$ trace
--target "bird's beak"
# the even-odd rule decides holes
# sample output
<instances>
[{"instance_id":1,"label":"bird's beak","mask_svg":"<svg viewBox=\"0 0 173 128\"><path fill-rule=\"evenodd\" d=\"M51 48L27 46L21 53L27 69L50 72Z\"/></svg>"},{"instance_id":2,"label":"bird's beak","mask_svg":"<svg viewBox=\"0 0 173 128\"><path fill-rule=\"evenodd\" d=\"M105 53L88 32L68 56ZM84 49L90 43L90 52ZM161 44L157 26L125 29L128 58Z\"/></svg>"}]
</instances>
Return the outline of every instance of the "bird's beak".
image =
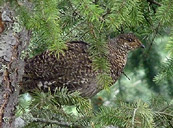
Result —
<instances>
[{"instance_id":1,"label":"bird's beak","mask_svg":"<svg viewBox=\"0 0 173 128\"><path fill-rule=\"evenodd\" d=\"M146 47L142 44L141 43L141 48L145 48Z\"/></svg>"}]
</instances>

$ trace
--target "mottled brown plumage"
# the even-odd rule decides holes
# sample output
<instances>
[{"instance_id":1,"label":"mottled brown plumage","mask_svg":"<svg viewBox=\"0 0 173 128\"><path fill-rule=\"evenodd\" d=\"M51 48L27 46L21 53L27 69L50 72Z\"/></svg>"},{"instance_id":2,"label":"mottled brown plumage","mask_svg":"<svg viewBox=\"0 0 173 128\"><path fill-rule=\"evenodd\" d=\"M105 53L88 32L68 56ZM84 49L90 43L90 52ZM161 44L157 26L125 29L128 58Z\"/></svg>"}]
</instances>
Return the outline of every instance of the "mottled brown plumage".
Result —
<instances>
[{"instance_id":1,"label":"mottled brown plumage","mask_svg":"<svg viewBox=\"0 0 173 128\"><path fill-rule=\"evenodd\" d=\"M96 75L97 77L98 72L94 71L93 68L91 57L88 50L89 46L87 43L80 41L73 41L67 43L67 50L64 50L64 54L61 54L59 58L47 51L28 60L27 60L25 68L25 75L23 85L24 90L31 90L34 88L40 88L45 91L49 86L53 91L57 87L61 87L65 86L71 91L80 91L81 95L86 97L90 97L96 94L101 89L97 82ZM116 38L109 40L107 48L108 48L108 59L111 66L111 76L114 82L116 82L123 70L126 64L128 52L139 47L143 46L139 40L132 34L121 34Z\"/></svg>"}]
</instances>

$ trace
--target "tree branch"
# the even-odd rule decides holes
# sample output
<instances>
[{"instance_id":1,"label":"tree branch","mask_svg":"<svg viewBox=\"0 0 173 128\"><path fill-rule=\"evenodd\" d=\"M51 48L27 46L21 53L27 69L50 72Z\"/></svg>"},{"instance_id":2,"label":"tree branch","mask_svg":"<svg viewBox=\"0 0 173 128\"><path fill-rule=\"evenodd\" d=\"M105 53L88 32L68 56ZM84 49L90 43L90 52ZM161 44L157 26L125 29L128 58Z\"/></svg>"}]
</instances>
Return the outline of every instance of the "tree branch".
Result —
<instances>
[{"instance_id":1,"label":"tree branch","mask_svg":"<svg viewBox=\"0 0 173 128\"><path fill-rule=\"evenodd\" d=\"M173 115L168 113L155 111L154 113L162 115L168 116L172 118L173 118Z\"/></svg>"},{"instance_id":2,"label":"tree branch","mask_svg":"<svg viewBox=\"0 0 173 128\"><path fill-rule=\"evenodd\" d=\"M161 27L161 24L160 21L154 30L154 33L152 39L151 38L151 43L150 43L148 48L145 54L144 53L145 58L145 60L148 56L153 44L156 37L159 32L159 28Z\"/></svg>"},{"instance_id":3,"label":"tree branch","mask_svg":"<svg viewBox=\"0 0 173 128\"><path fill-rule=\"evenodd\" d=\"M109 9L107 9L105 14L103 14L102 18L104 18L109 14L111 14L111 9L107 8Z\"/></svg>"},{"instance_id":4,"label":"tree branch","mask_svg":"<svg viewBox=\"0 0 173 128\"><path fill-rule=\"evenodd\" d=\"M130 79L124 71L122 73L129 81Z\"/></svg>"},{"instance_id":5,"label":"tree branch","mask_svg":"<svg viewBox=\"0 0 173 128\"><path fill-rule=\"evenodd\" d=\"M18 24L16 21L12 22L5 22L5 24L8 29L5 29L0 35L0 61L0 65L4 65L0 67L0 73L4 75L0 75L0 127L9 128L14 128L15 126L14 122L15 110L18 100L19 93L20 89L18 85L19 82L22 81L23 71L24 67L24 63L21 59L21 55L22 51L26 48L30 39L30 35L28 31L24 29L20 32L14 32L14 23ZM11 9L9 4L7 2L2 8L2 13L4 17L12 17L12 20L15 16L15 12L12 8ZM6 68L1 68L4 66Z\"/></svg>"},{"instance_id":6,"label":"tree branch","mask_svg":"<svg viewBox=\"0 0 173 128\"><path fill-rule=\"evenodd\" d=\"M154 4L160 6L161 6L161 4L153 0L146 0L152 4Z\"/></svg>"},{"instance_id":7,"label":"tree branch","mask_svg":"<svg viewBox=\"0 0 173 128\"><path fill-rule=\"evenodd\" d=\"M32 118L32 121L35 122L39 122L51 124L56 124L62 127L68 127L72 126L72 123L66 122L61 122L54 120L47 119L39 118Z\"/></svg>"},{"instance_id":8,"label":"tree branch","mask_svg":"<svg viewBox=\"0 0 173 128\"><path fill-rule=\"evenodd\" d=\"M62 122L55 120L45 119L41 118L37 118L33 117L31 120L31 121L36 122L40 122L50 124L54 124L58 125L62 127L68 127L66 128L72 127L79 128L83 128L83 126L81 126L68 122Z\"/></svg>"},{"instance_id":9,"label":"tree branch","mask_svg":"<svg viewBox=\"0 0 173 128\"><path fill-rule=\"evenodd\" d=\"M136 127L134 126L135 124L135 118L136 112L138 108L135 108L133 113L132 122L132 128Z\"/></svg>"}]
</instances>

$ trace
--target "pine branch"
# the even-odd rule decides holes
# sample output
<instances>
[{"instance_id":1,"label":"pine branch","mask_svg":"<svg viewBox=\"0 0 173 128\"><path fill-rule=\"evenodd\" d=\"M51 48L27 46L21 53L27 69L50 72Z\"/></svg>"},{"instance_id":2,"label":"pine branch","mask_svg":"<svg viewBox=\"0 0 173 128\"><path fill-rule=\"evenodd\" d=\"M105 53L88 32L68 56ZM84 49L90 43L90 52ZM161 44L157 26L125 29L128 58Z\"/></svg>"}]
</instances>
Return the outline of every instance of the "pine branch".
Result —
<instances>
[{"instance_id":1,"label":"pine branch","mask_svg":"<svg viewBox=\"0 0 173 128\"><path fill-rule=\"evenodd\" d=\"M161 115L169 116L169 117L173 118L173 115L169 113L157 111L154 111L154 113Z\"/></svg>"},{"instance_id":2,"label":"pine branch","mask_svg":"<svg viewBox=\"0 0 173 128\"><path fill-rule=\"evenodd\" d=\"M138 108L135 108L133 113L132 122L132 128L136 127L135 126L135 118L136 112Z\"/></svg>"},{"instance_id":3,"label":"pine branch","mask_svg":"<svg viewBox=\"0 0 173 128\"><path fill-rule=\"evenodd\" d=\"M153 36L151 40L151 43L150 43L148 48L144 56L145 56L145 59L147 59L150 54L150 51L154 43L154 41L157 36L159 32L160 26L161 28L161 24L160 21L154 30L153 35Z\"/></svg>"},{"instance_id":4,"label":"pine branch","mask_svg":"<svg viewBox=\"0 0 173 128\"><path fill-rule=\"evenodd\" d=\"M108 15L111 14L111 9L107 8L109 9L107 9L105 14L103 14L102 18L104 18Z\"/></svg>"},{"instance_id":5,"label":"pine branch","mask_svg":"<svg viewBox=\"0 0 173 128\"><path fill-rule=\"evenodd\" d=\"M54 120L47 119L39 118L32 118L31 121L35 122L39 122L51 124L56 124L62 127L66 127L68 128L73 125L71 124L73 123L65 122L61 122Z\"/></svg>"},{"instance_id":6,"label":"pine branch","mask_svg":"<svg viewBox=\"0 0 173 128\"><path fill-rule=\"evenodd\" d=\"M173 72L173 58L169 58L171 59L167 59L167 61L161 66L160 71L158 75L154 77L154 81L157 83L158 83L166 79L168 79L172 76Z\"/></svg>"},{"instance_id":7,"label":"pine branch","mask_svg":"<svg viewBox=\"0 0 173 128\"><path fill-rule=\"evenodd\" d=\"M152 0L146 0L152 4L154 4L160 6L162 5L156 1Z\"/></svg>"},{"instance_id":8,"label":"pine branch","mask_svg":"<svg viewBox=\"0 0 173 128\"><path fill-rule=\"evenodd\" d=\"M124 71L122 73L129 81L130 79Z\"/></svg>"}]
</instances>

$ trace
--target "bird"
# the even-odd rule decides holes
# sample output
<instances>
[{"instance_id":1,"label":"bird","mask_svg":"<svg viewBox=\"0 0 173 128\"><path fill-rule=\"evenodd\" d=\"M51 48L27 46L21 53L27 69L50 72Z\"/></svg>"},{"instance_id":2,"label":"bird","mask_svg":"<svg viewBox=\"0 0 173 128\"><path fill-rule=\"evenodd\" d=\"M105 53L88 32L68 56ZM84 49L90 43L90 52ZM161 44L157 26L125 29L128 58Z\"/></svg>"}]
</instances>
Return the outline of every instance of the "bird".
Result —
<instances>
[{"instance_id":1,"label":"bird","mask_svg":"<svg viewBox=\"0 0 173 128\"><path fill-rule=\"evenodd\" d=\"M26 60L25 69L24 67L23 87L22 87L24 91L31 91L36 88L45 91L49 89L53 91L57 88L61 88L63 87L67 88L71 92L78 91L82 97L92 97L96 94L103 89L98 83L97 74L98 76L98 71L94 70L92 57L89 50L91 46L90 44L83 41L71 41L66 43L68 49L64 49L64 53L59 55L58 59L56 55L52 53L48 50L32 58ZM106 48L108 52L106 56L108 61L110 65L110 71L109 75L110 75L114 83L116 82L122 73L127 61L127 57L129 52L134 50L140 47L144 48L144 46L138 38L132 33L128 33L124 34L120 34L116 37L108 40Z\"/></svg>"}]
</instances>

